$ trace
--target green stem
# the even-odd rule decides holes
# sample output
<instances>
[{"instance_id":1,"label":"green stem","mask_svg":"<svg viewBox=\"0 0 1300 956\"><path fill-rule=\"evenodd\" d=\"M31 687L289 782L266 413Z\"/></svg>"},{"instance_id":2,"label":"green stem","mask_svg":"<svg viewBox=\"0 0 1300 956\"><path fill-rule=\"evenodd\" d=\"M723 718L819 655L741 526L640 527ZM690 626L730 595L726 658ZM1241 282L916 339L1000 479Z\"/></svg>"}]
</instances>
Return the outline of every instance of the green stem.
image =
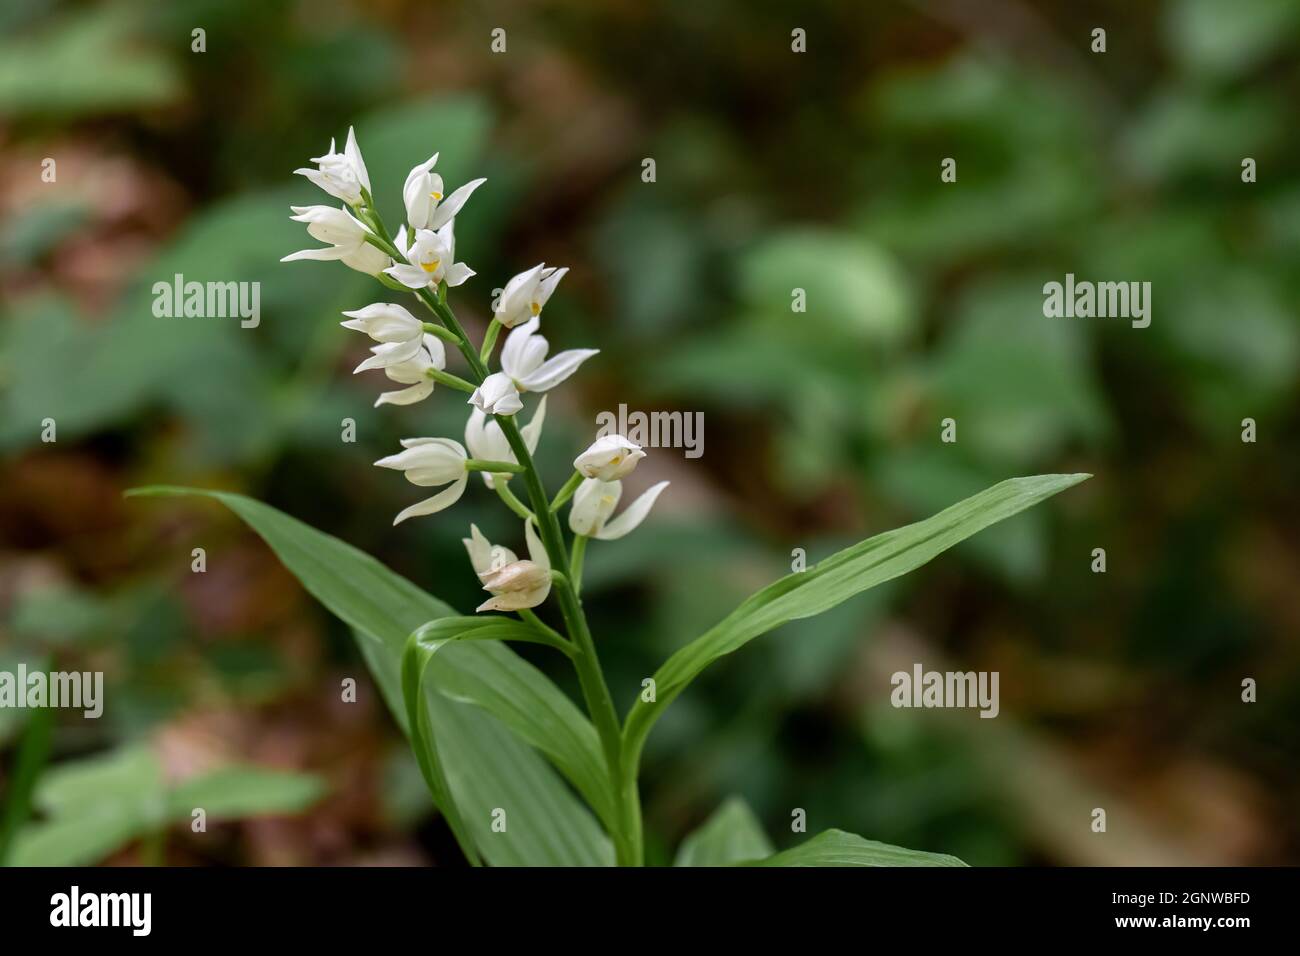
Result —
<instances>
[{"instance_id":1,"label":"green stem","mask_svg":"<svg viewBox=\"0 0 1300 956\"><path fill-rule=\"evenodd\" d=\"M481 361L487 363L502 327L500 322L494 317L491 321L486 332L482 346L479 353Z\"/></svg>"},{"instance_id":2,"label":"green stem","mask_svg":"<svg viewBox=\"0 0 1300 956\"><path fill-rule=\"evenodd\" d=\"M424 331L434 335L443 340L457 345L459 341L453 332L443 326L436 323L428 322L424 322L423 327Z\"/></svg>"},{"instance_id":3,"label":"green stem","mask_svg":"<svg viewBox=\"0 0 1300 956\"><path fill-rule=\"evenodd\" d=\"M435 381L467 393L473 393L476 389L475 385L453 374L432 367L426 370L426 375Z\"/></svg>"},{"instance_id":4,"label":"green stem","mask_svg":"<svg viewBox=\"0 0 1300 956\"><path fill-rule=\"evenodd\" d=\"M586 706L600 739L613 792L622 825L611 833L619 865L640 866L642 862L642 823L634 775L629 786L622 764L621 725L601 669L594 644L578 596L560 570L570 566L562 532L528 448L512 416L494 416L520 465L543 543L556 578L555 594L570 637L580 653L573 659ZM441 283L436 295L428 288L413 291L458 339L457 345L464 356L475 381L482 382L488 375L485 361L473 347L464 329L446 303L446 284ZM377 216L372 216L374 228L387 242L387 235Z\"/></svg>"},{"instance_id":5,"label":"green stem","mask_svg":"<svg viewBox=\"0 0 1300 956\"><path fill-rule=\"evenodd\" d=\"M556 511L566 503L572 496L584 479L584 477L579 471L575 471L557 493L550 505L550 509L552 512Z\"/></svg>"},{"instance_id":6,"label":"green stem","mask_svg":"<svg viewBox=\"0 0 1300 956\"><path fill-rule=\"evenodd\" d=\"M488 472L494 474L508 473L513 474L521 474L524 470L523 466L510 462L467 458L465 462L466 469L472 471Z\"/></svg>"},{"instance_id":7,"label":"green stem","mask_svg":"<svg viewBox=\"0 0 1300 956\"><path fill-rule=\"evenodd\" d=\"M494 481L495 490L510 510L524 520L536 520L530 509L520 501L508 487L508 482L499 476Z\"/></svg>"},{"instance_id":8,"label":"green stem","mask_svg":"<svg viewBox=\"0 0 1300 956\"><path fill-rule=\"evenodd\" d=\"M589 539L586 535L575 534L574 538L570 568L570 576L575 592L580 593L584 558L586 546Z\"/></svg>"},{"instance_id":9,"label":"green stem","mask_svg":"<svg viewBox=\"0 0 1300 956\"><path fill-rule=\"evenodd\" d=\"M516 612L521 619L532 627L539 635L539 642L555 648L571 658L575 656L578 652L576 647L560 633L541 621L531 609L525 608Z\"/></svg>"}]
</instances>

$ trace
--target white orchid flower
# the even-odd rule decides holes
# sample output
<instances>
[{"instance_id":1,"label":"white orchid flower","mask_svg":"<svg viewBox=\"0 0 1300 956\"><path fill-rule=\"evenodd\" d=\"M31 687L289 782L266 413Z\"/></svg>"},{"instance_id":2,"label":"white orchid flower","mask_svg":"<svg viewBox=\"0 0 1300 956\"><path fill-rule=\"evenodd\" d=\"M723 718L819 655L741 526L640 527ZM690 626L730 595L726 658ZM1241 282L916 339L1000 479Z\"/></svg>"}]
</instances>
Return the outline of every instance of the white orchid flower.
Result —
<instances>
[{"instance_id":1,"label":"white orchid flower","mask_svg":"<svg viewBox=\"0 0 1300 956\"><path fill-rule=\"evenodd\" d=\"M458 213L475 189L487 181L483 178L476 179L456 189L451 195L444 198L442 177L431 170L438 160L439 154L435 153L429 160L413 168L408 175L403 188L403 196L409 225L414 229L427 229L436 230L451 220Z\"/></svg>"},{"instance_id":2,"label":"white orchid flower","mask_svg":"<svg viewBox=\"0 0 1300 956\"><path fill-rule=\"evenodd\" d=\"M362 332L378 343L408 342L413 339L419 339L424 330L422 322L401 305L389 303L374 303L361 309L341 312L351 320L340 323L344 328Z\"/></svg>"},{"instance_id":3,"label":"white orchid flower","mask_svg":"<svg viewBox=\"0 0 1300 956\"><path fill-rule=\"evenodd\" d=\"M519 391L544 392L556 386L575 373L583 361L599 353L594 349L579 349L563 351L549 359L545 358L549 347L547 340L537 332L540 322L538 318L532 318L509 334L501 352L500 360L502 369L513 381Z\"/></svg>"},{"instance_id":4,"label":"white orchid flower","mask_svg":"<svg viewBox=\"0 0 1300 956\"><path fill-rule=\"evenodd\" d=\"M609 520L622 495L622 481L604 481L594 478L586 478L574 494L568 523L573 533L603 540L613 540L624 536L636 528L645 519L657 498L670 482L662 481L645 491L614 520Z\"/></svg>"},{"instance_id":5,"label":"white orchid flower","mask_svg":"<svg viewBox=\"0 0 1300 956\"><path fill-rule=\"evenodd\" d=\"M625 477L633 471L638 461L646 456L641 447L620 434L610 434L599 438L574 460L574 468L587 478L607 482L616 481Z\"/></svg>"},{"instance_id":6,"label":"white orchid flower","mask_svg":"<svg viewBox=\"0 0 1300 956\"><path fill-rule=\"evenodd\" d=\"M513 328L528 319L540 316L541 311L568 269L547 267L542 263L511 278L505 287L494 311L494 317L504 328Z\"/></svg>"},{"instance_id":7,"label":"white orchid flower","mask_svg":"<svg viewBox=\"0 0 1300 956\"><path fill-rule=\"evenodd\" d=\"M491 461L503 461L517 464L517 460L499 424L481 409L475 407L466 425L465 443L472 458ZM546 411L546 398L543 397L528 425L521 428L521 435L530 454L535 452L539 442ZM495 475L482 471L482 478L489 489L495 489L495 479L509 480L512 474Z\"/></svg>"},{"instance_id":8,"label":"white orchid flower","mask_svg":"<svg viewBox=\"0 0 1300 956\"><path fill-rule=\"evenodd\" d=\"M445 281L452 287L460 285L475 274L467 265L453 262L455 246L453 219L437 230L421 229L412 230L413 239L408 247L406 226L399 229L396 244L408 263L396 263L383 271L407 287L418 290Z\"/></svg>"},{"instance_id":9,"label":"white orchid flower","mask_svg":"<svg viewBox=\"0 0 1300 956\"><path fill-rule=\"evenodd\" d=\"M302 260L339 260L354 270L376 276L391 264L391 258L365 240L370 230L344 209L321 205L303 207L292 206L294 221L306 222L309 235L318 240L330 244L324 248L302 250L283 257L282 262Z\"/></svg>"},{"instance_id":10,"label":"white orchid flower","mask_svg":"<svg viewBox=\"0 0 1300 956\"><path fill-rule=\"evenodd\" d=\"M395 517L394 526L410 517L432 514L451 506L461 497L468 483L467 455L463 446L453 440L444 438L416 438L401 440L404 451L374 462L376 466L403 471L407 480L420 487L432 487L449 484L448 488L429 498L405 509Z\"/></svg>"},{"instance_id":11,"label":"white orchid flower","mask_svg":"<svg viewBox=\"0 0 1300 956\"><path fill-rule=\"evenodd\" d=\"M503 546L491 544L475 524L471 524L471 537L462 539L470 558L474 571L481 581L491 574L518 560L514 552Z\"/></svg>"},{"instance_id":12,"label":"white orchid flower","mask_svg":"<svg viewBox=\"0 0 1300 956\"><path fill-rule=\"evenodd\" d=\"M362 191L370 192L370 182L367 170L355 137L354 131L350 126L344 153L335 153L335 140L331 140L329 152L325 155L310 160L318 165L319 169L303 168L295 170L295 174L303 175L327 193L355 207L363 201Z\"/></svg>"},{"instance_id":13,"label":"white orchid flower","mask_svg":"<svg viewBox=\"0 0 1300 956\"><path fill-rule=\"evenodd\" d=\"M513 611L534 607L542 603L549 594L552 578L549 558L530 519L525 522L525 533L530 559L519 560L506 548L494 549L472 526L472 533L480 540L464 539L473 564L485 589L493 595L475 609L479 612L490 610ZM497 567L492 567L496 561L508 557L512 559ZM487 564L483 565L483 545L487 545Z\"/></svg>"},{"instance_id":14,"label":"white orchid flower","mask_svg":"<svg viewBox=\"0 0 1300 956\"><path fill-rule=\"evenodd\" d=\"M468 403L488 414L508 416L517 413L523 406L516 385L506 373L498 372L490 375L478 386L468 399Z\"/></svg>"},{"instance_id":15,"label":"white orchid flower","mask_svg":"<svg viewBox=\"0 0 1300 956\"><path fill-rule=\"evenodd\" d=\"M409 405L420 401L432 394L435 383L428 373L430 369L444 370L446 366L446 355L444 343L434 335L426 334L415 340L416 349L409 357L401 357L410 348L410 343L385 343L372 348L373 356L354 369L354 373L382 367L389 380L410 386L404 389L381 393L374 407L385 404Z\"/></svg>"}]
</instances>

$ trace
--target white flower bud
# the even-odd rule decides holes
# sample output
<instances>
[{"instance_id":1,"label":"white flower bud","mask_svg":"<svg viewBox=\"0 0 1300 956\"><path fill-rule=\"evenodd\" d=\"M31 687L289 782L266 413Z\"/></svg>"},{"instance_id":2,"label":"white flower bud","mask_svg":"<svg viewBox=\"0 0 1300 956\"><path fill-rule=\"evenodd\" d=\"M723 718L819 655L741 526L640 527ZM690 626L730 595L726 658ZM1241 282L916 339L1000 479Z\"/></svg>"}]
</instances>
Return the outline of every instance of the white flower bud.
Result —
<instances>
[{"instance_id":1,"label":"white flower bud","mask_svg":"<svg viewBox=\"0 0 1300 956\"><path fill-rule=\"evenodd\" d=\"M498 302L494 317L504 328L512 328L540 314L559 282L567 272L567 268L546 267L543 263L515 276L508 281Z\"/></svg>"},{"instance_id":2,"label":"white flower bud","mask_svg":"<svg viewBox=\"0 0 1300 956\"><path fill-rule=\"evenodd\" d=\"M362 190L370 191L370 182L366 167L355 138L354 130L350 127L344 153L335 153L335 143L332 139L327 155L310 160L318 165L318 169L303 168L295 170L295 174L303 175L325 192L355 207L362 202Z\"/></svg>"},{"instance_id":3,"label":"white flower bud","mask_svg":"<svg viewBox=\"0 0 1300 956\"><path fill-rule=\"evenodd\" d=\"M646 456L640 447L622 435L612 434L599 438L574 460L574 468L586 477L606 482L615 481L627 476L633 471L638 461Z\"/></svg>"},{"instance_id":4,"label":"white flower bud","mask_svg":"<svg viewBox=\"0 0 1300 956\"><path fill-rule=\"evenodd\" d=\"M525 532L530 558L518 561L508 549L492 547L473 525L472 538L464 540L476 570L485 587L493 596L478 607L477 611L493 610L514 611L537 606L545 600L550 591L552 579L549 559L531 520L525 521Z\"/></svg>"},{"instance_id":5,"label":"white flower bud","mask_svg":"<svg viewBox=\"0 0 1300 956\"><path fill-rule=\"evenodd\" d=\"M488 414L502 415L506 416L515 414L523 407L518 391L510 377L504 373L498 372L488 376L472 394L468 402Z\"/></svg>"}]
</instances>

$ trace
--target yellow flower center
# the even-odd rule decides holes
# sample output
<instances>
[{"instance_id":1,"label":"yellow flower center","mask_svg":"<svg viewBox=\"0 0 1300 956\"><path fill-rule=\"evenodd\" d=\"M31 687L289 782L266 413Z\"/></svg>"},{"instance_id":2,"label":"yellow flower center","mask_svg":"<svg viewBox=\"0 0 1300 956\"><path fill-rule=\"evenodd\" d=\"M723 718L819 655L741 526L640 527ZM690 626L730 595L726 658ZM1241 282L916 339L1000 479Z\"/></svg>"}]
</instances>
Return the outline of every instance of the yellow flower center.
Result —
<instances>
[{"instance_id":1,"label":"yellow flower center","mask_svg":"<svg viewBox=\"0 0 1300 956\"><path fill-rule=\"evenodd\" d=\"M536 302L531 302L531 314L535 317L539 315L541 310L541 305Z\"/></svg>"},{"instance_id":2,"label":"yellow flower center","mask_svg":"<svg viewBox=\"0 0 1300 956\"><path fill-rule=\"evenodd\" d=\"M434 259L420 263L422 269L428 273L434 273L439 268L440 262L440 258L434 258Z\"/></svg>"},{"instance_id":3,"label":"yellow flower center","mask_svg":"<svg viewBox=\"0 0 1300 956\"><path fill-rule=\"evenodd\" d=\"M434 190L430 195L434 200L439 201L443 198L443 194Z\"/></svg>"}]
</instances>

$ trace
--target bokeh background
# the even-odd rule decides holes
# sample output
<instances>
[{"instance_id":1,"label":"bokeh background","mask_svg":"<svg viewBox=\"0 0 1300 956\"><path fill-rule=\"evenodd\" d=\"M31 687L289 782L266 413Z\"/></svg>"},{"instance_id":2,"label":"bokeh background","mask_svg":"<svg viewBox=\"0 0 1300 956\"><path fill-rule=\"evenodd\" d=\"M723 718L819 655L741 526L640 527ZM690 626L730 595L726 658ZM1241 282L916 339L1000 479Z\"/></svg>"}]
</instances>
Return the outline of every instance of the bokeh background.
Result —
<instances>
[{"instance_id":1,"label":"bokeh background","mask_svg":"<svg viewBox=\"0 0 1300 956\"><path fill-rule=\"evenodd\" d=\"M276 261L309 242L287 206L323 200L294 170L354 123L389 224L398 222L404 173L437 149L447 185L489 177L458 222L458 251L479 273L451 301L479 335L495 285L539 260L572 268L546 313L552 348L598 346L603 352L552 398L541 460L554 489L601 409L703 411L704 456L654 449L630 485L673 480L651 521L619 544L592 544L585 597L616 699L626 708L655 666L806 550L811 561L1013 475L1088 470L1096 477L888 586L763 638L711 669L671 708L650 739L642 778L651 859L660 861L729 794L742 794L785 848L792 808L807 809L810 833L832 826L986 865L1300 862L1300 553L1298 372L1300 5L1286 0L1121 2L471 3L220 0L139 4L8 0L0 14L0 402L0 656L107 672L105 717L0 711L0 841L11 846L44 825L46 861L226 865L462 862L344 628L312 601L261 542L218 505L189 500L123 500L123 489L156 481L240 490L353 543L462 610L480 600L459 540L473 519L496 541L518 528L476 481L455 511L391 528L414 488L370 464L410 434L460 435L466 410L444 392L410 409L370 408L380 381L350 374L366 344L338 327L339 311L385 297L372 280L335 265ZM1001 715L891 709L888 674L912 665L1001 672ZM1041 286L1064 277L1153 282L1153 324L1043 318ZM150 286L180 271L189 280L260 281L262 321L154 318ZM199 834L157 808L231 763L246 768L216 781L232 817ZM574 682L547 655L524 652L571 690ZM340 702L340 680L361 679L359 703ZM1091 833L1091 808L1107 808L1109 833ZM958 420L958 443L939 442L942 418ZM958 182L939 183L942 158L958 160ZM793 287L807 289L808 312L790 312ZM207 572L191 573L191 548L207 549ZM1258 161L1258 183L1241 182L1242 158ZM1258 680L1258 703L1241 702L1243 678ZM807 30L807 53L790 52L793 28ZM1107 53L1089 51L1096 26L1107 29ZM340 441L341 419L356 419L357 442ZM1107 549L1107 573L1090 572L1095 547ZM657 182L641 181L643 158L656 159Z\"/></svg>"}]
</instances>

